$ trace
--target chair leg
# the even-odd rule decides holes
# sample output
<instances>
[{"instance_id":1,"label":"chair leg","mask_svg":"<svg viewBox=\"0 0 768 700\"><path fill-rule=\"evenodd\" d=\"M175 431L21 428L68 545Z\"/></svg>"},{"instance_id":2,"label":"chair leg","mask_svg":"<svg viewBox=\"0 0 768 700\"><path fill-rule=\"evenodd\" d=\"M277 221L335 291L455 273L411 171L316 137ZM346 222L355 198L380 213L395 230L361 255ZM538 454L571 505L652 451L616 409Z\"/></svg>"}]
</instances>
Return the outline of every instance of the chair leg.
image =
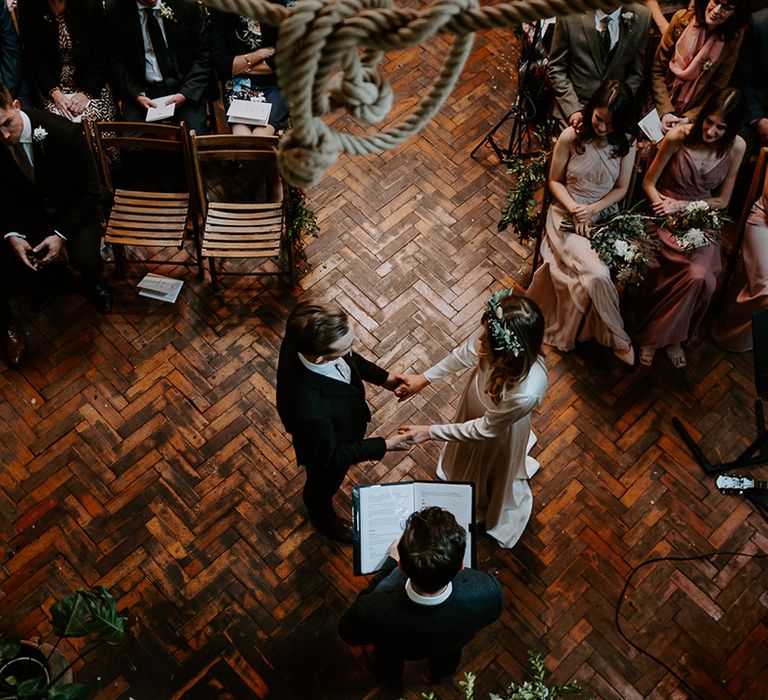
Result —
<instances>
[{"instance_id":1,"label":"chair leg","mask_svg":"<svg viewBox=\"0 0 768 700\"><path fill-rule=\"evenodd\" d=\"M215 267L215 261L213 257L208 258L209 263L209 267L211 278L212 288L215 292L218 287L218 279Z\"/></svg>"},{"instance_id":2,"label":"chair leg","mask_svg":"<svg viewBox=\"0 0 768 700\"><path fill-rule=\"evenodd\" d=\"M125 249L122 244L113 244L117 275L118 279L125 279L126 275L126 260Z\"/></svg>"}]
</instances>

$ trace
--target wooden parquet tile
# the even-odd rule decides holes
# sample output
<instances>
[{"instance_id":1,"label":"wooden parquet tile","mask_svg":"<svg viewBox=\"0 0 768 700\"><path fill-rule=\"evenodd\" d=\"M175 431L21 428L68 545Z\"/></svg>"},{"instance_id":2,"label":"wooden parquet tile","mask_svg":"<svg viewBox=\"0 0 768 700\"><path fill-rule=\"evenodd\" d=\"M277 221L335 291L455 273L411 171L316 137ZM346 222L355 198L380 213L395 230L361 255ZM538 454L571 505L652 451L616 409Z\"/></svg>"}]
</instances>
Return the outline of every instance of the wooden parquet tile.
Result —
<instances>
[{"instance_id":1,"label":"wooden parquet tile","mask_svg":"<svg viewBox=\"0 0 768 700\"><path fill-rule=\"evenodd\" d=\"M294 296L274 282L227 278L219 295L180 267L169 272L186 279L179 303L172 306L139 298L130 282L118 283L115 311L102 318L78 295L65 292L45 314L32 314L23 298L17 301L33 353L21 373L3 368L0 378L0 629L44 637L51 632L46 612L53 598L81 585L107 584L130 613L132 637L119 647L106 649L77 675L93 684L100 699L382 698L360 650L350 650L336 637L337 620L364 581L351 576L350 551L329 542L307 527L301 505L303 478L273 408L277 348ZM482 632L466 649L462 667L478 674L476 698L524 676L527 649L541 650L556 682L579 679L596 699L621 700L640 698L768 699L768 606L767 561L722 555L709 561L659 562L638 572L623 608L623 628L683 678L689 687L624 641L613 622L617 598L631 569L651 557L694 555L715 550L768 553L768 529L762 515L748 502L719 494L689 456L670 423L678 415L711 456L728 457L749 442L753 430L751 357L723 354L706 339L690 354L690 369L678 373L660 359L653 371L628 371L582 353L547 355L552 387L535 421L542 471L533 479L534 517L513 551L499 550L489 539L479 542L478 566L498 573L506 592L502 622ZM509 179L487 147L472 161L469 150L506 111L515 93L513 34L499 31L478 35L472 57L451 99L424 132L400 148L377 157L342 158L310 193L323 234L307 248L311 270L300 281L304 291L341 301L356 320L361 349L391 368L422 370L473 331L490 290L528 282L530 250L495 226ZM382 435L402 423L448 421L454 414L460 382L433 386L400 407L384 391L370 391L374 432ZM350 508L350 483L433 477L439 447L431 444L352 468L338 507ZM387 67L402 104L413 105L447 51L444 39L393 57ZM416 698L428 688L425 668L414 664L407 669L405 697ZM442 699L458 697L458 682L445 682L436 689ZM145 267L131 268L134 283Z\"/></svg>"}]
</instances>

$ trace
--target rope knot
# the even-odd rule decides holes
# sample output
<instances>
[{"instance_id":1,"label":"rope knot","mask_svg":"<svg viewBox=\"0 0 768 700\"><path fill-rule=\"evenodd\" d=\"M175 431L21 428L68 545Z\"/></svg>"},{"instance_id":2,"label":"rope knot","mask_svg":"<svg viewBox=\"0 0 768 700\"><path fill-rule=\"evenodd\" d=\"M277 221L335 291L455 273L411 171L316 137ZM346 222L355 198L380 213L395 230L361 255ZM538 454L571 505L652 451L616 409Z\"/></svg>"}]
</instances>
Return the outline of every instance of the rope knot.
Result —
<instances>
[{"instance_id":1,"label":"rope knot","mask_svg":"<svg viewBox=\"0 0 768 700\"><path fill-rule=\"evenodd\" d=\"M319 140L316 144L305 143L299 136L296 130L289 130L281 140L278 152L278 165L282 174L289 183L296 187L307 188L317 183L324 171L336 161L341 151L339 144L332 134L327 130L321 130Z\"/></svg>"},{"instance_id":2,"label":"rope knot","mask_svg":"<svg viewBox=\"0 0 768 700\"><path fill-rule=\"evenodd\" d=\"M342 76L338 75L334 77L329 88L330 97L333 103L344 107L356 120L371 123L379 122L387 116L392 107L393 101L393 92L389 81L372 67L361 69L352 75L346 72Z\"/></svg>"}]
</instances>

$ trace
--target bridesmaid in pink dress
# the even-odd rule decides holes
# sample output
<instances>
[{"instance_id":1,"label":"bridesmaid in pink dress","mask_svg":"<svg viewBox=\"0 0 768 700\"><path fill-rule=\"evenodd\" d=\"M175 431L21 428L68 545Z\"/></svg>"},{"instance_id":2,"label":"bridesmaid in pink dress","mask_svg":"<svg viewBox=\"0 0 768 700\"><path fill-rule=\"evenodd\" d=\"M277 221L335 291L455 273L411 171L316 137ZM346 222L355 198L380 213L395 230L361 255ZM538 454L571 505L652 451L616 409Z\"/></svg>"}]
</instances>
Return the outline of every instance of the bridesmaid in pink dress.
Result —
<instances>
[{"instance_id":1,"label":"bridesmaid in pink dress","mask_svg":"<svg viewBox=\"0 0 768 700\"><path fill-rule=\"evenodd\" d=\"M694 123L674 127L665 137L643 181L643 187L654 213L659 216L669 216L681 210L691 201L705 200L713 209L725 209L729 204L737 173L745 151L745 142L737 133L741 120L741 95L737 89L728 88L713 95L708 99ZM640 364L651 366L657 348L665 348L667 356L676 368L686 367L686 358L681 344L689 340L698 330L714 293L717 279L721 269L719 244L710 244L697 249L691 254L681 253L675 237L663 226L658 232L663 246L658 256L660 266L649 271L641 302L641 311L635 337L640 347Z\"/></svg>"},{"instance_id":2,"label":"bridesmaid in pink dress","mask_svg":"<svg viewBox=\"0 0 768 700\"><path fill-rule=\"evenodd\" d=\"M573 349L577 340L595 339L602 345L612 348L617 358L630 365L634 364L634 352L619 310L619 296L608 269L591 246L589 239L591 226L600 215L614 213L627 192L635 157L635 149L630 143L633 106L631 92L623 82L612 80L602 84L583 110L584 118L578 132L572 126L563 130L554 148L548 182L553 199L547 213L545 237L541 249L543 264L536 272L525 294L540 306L546 322L544 342L564 352ZM560 224L567 219L572 220L575 231L563 231Z\"/></svg>"},{"instance_id":3,"label":"bridesmaid in pink dress","mask_svg":"<svg viewBox=\"0 0 768 700\"><path fill-rule=\"evenodd\" d=\"M757 311L768 308L768 170L765 171L761 197L755 202L746 225L740 258L737 262L733 277L729 286L724 304L713 326L712 333L714 341L723 349L733 352L743 352L751 350L753 346L752 331L752 314Z\"/></svg>"}]
</instances>

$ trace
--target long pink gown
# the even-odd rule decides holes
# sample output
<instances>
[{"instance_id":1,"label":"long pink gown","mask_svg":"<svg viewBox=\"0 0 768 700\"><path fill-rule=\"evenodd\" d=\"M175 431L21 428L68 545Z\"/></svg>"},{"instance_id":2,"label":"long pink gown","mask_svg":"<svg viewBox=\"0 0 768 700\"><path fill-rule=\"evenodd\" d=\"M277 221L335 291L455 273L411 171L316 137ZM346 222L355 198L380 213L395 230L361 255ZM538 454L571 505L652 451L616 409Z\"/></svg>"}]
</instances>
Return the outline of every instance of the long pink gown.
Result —
<instances>
[{"instance_id":1,"label":"long pink gown","mask_svg":"<svg viewBox=\"0 0 768 700\"><path fill-rule=\"evenodd\" d=\"M545 235L541 249L543 264L536 271L526 293L541 309L546 323L544 342L566 352L573 349L577 339L582 341L594 338L601 344L622 352L629 349L631 342L625 330L619 308L619 296L608 269L592 248L588 239L573 232L565 232L560 229L561 221L570 215L555 199L547 212ZM565 186L572 198L579 204L593 204L613 189L620 172L621 158L611 157L612 146L604 141L584 143L584 152L571 154L566 167Z\"/></svg>"},{"instance_id":2,"label":"long pink gown","mask_svg":"<svg viewBox=\"0 0 768 700\"><path fill-rule=\"evenodd\" d=\"M685 342L694 334L702 322L715 290L717 277L721 271L720 245L712 244L697 249L690 255L681 253L675 237L663 226L658 233L663 246L658 254L659 267L650 269L641 293L639 321L635 336L639 344L654 349ZM713 192L725 179L730 167L730 157L728 153L710 170L702 172L698 169L687 147L683 145L672 157L661 176L658 189L661 194L678 200L693 201L711 198Z\"/></svg>"},{"instance_id":3,"label":"long pink gown","mask_svg":"<svg viewBox=\"0 0 768 700\"><path fill-rule=\"evenodd\" d=\"M723 307L715 321L712 331L715 342L724 349L733 352L744 352L752 349L751 317L754 312L768 308L768 196L764 195L755 202L746 225L740 258L737 262L733 277L728 289Z\"/></svg>"}]
</instances>

